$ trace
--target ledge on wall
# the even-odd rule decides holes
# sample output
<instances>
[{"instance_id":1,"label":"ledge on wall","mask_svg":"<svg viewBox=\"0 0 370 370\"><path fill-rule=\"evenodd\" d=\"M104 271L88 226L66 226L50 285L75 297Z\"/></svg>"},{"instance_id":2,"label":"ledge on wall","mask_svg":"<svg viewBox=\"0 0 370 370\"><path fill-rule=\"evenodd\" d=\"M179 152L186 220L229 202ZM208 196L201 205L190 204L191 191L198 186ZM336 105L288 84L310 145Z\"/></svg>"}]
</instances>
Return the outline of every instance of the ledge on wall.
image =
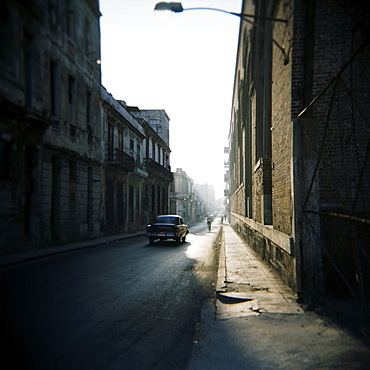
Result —
<instances>
[{"instance_id":1,"label":"ledge on wall","mask_svg":"<svg viewBox=\"0 0 370 370\"><path fill-rule=\"evenodd\" d=\"M244 223L261 234L266 238L270 240L275 244L286 252L290 255L294 255L294 241L292 237L285 234L279 231L274 229L271 225L264 225L257 222L253 220L235 213L232 213L232 216Z\"/></svg>"}]
</instances>

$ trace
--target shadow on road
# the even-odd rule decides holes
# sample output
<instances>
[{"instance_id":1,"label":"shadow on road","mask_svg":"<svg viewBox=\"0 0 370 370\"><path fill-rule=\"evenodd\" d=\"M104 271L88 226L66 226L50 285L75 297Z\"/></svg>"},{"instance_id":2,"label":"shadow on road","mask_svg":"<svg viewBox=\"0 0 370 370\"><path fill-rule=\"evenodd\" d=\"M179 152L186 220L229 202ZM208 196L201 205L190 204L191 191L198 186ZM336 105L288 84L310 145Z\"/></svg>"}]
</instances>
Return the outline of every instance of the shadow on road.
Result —
<instances>
[{"instance_id":1,"label":"shadow on road","mask_svg":"<svg viewBox=\"0 0 370 370\"><path fill-rule=\"evenodd\" d=\"M169 248L173 249L174 248L178 248L191 245L191 243L189 242L184 242L178 243L174 241L157 241L153 244L148 244L143 246L143 247L148 248L148 247L157 248L159 247L164 248Z\"/></svg>"}]
</instances>

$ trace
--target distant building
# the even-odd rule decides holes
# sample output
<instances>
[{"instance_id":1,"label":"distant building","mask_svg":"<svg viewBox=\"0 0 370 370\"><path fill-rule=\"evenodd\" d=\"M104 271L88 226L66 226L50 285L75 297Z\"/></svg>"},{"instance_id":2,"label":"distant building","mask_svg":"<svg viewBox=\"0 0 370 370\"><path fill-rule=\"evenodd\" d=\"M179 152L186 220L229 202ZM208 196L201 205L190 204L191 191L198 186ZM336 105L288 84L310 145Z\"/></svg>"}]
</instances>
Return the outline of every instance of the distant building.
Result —
<instances>
[{"instance_id":1,"label":"distant building","mask_svg":"<svg viewBox=\"0 0 370 370\"><path fill-rule=\"evenodd\" d=\"M179 214L188 222L197 220L209 213L216 211L217 205L215 198L215 194L213 186L205 184L203 185L194 184L194 180L190 178L182 168L177 168L173 174L174 180L171 186L170 201L170 213Z\"/></svg>"},{"instance_id":2,"label":"distant building","mask_svg":"<svg viewBox=\"0 0 370 370\"><path fill-rule=\"evenodd\" d=\"M170 144L169 123L170 120L165 110L155 109L139 109L136 107L128 107L128 109L131 113L135 117L144 119L162 139L167 146L171 145Z\"/></svg>"},{"instance_id":3,"label":"distant building","mask_svg":"<svg viewBox=\"0 0 370 370\"><path fill-rule=\"evenodd\" d=\"M206 214L205 209L205 202L201 194L197 192L198 191L194 188L192 199L193 201L192 213L191 218L193 220L199 220L203 216Z\"/></svg>"},{"instance_id":4,"label":"distant building","mask_svg":"<svg viewBox=\"0 0 370 370\"><path fill-rule=\"evenodd\" d=\"M182 168L177 168L175 173L173 173L174 179L173 183L171 187L170 200L170 213L180 215L187 222L191 221L193 216L192 208L193 198L193 192L194 180L190 178Z\"/></svg>"},{"instance_id":5,"label":"distant building","mask_svg":"<svg viewBox=\"0 0 370 370\"><path fill-rule=\"evenodd\" d=\"M204 211L207 213L212 213L216 211L217 209L217 204L215 196L215 192L213 186L208 184L195 184L194 187L195 191L201 196L204 201Z\"/></svg>"}]
</instances>

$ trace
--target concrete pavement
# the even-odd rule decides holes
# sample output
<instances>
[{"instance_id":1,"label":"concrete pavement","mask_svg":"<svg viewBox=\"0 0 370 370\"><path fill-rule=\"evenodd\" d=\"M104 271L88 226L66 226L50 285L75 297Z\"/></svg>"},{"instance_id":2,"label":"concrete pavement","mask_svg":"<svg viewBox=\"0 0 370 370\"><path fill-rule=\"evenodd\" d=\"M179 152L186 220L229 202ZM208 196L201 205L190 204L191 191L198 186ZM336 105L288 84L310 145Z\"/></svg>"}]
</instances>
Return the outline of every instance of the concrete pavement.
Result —
<instances>
[{"instance_id":1,"label":"concrete pavement","mask_svg":"<svg viewBox=\"0 0 370 370\"><path fill-rule=\"evenodd\" d=\"M294 294L279 278L273 271L262 262L256 254L236 233L229 225L223 225L220 256L219 272L215 302L208 302L204 308L194 338L194 345L189 364L188 369L274 369L278 368L289 369L368 369L370 362L370 351L368 346L339 327L328 318L322 318L313 312L307 312L296 302Z\"/></svg>"},{"instance_id":2,"label":"concrete pavement","mask_svg":"<svg viewBox=\"0 0 370 370\"><path fill-rule=\"evenodd\" d=\"M237 317L255 316L264 313L302 314L303 310L296 302L294 294L289 287L280 280L259 258L252 249L248 248L241 239L229 225L223 226L223 241L220 256L220 261L219 274L217 284L217 319L223 319ZM241 302L237 305L229 303L237 303Z\"/></svg>"}]
</instances>

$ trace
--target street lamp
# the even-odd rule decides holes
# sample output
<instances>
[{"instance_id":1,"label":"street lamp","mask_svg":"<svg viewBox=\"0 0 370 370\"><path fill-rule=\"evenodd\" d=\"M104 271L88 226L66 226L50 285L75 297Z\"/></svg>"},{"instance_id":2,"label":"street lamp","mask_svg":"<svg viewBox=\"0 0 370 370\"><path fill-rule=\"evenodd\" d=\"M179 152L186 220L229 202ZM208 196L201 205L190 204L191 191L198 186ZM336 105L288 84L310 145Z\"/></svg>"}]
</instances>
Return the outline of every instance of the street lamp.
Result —
<instances>
[{"instance_id":1,"label":"street lamp","mask_svg":"<svg viewBox=\"0 0 370 370\"><path fill-rule=\"evenodd\" d=\"M156 4L154 11L157 13L163 13L163 12L171 14L172 12L177 13L190 10L207 10L216 11L236 16L249 23L255 26L260 30L265 33L265 30L251 20L252 19L256 19L267 20L275 22L288 23L288 20L279 18L266 17L243 13L237 13L216 8L203 7L191 8L183 8L181 3L175 2L160 2ZM284 65L287 65L289 62L289 58L285 51L285 47L280 45L275 39L271 38L273 43L276 45L283 54L284 58Z\"/></svg>"}]
</instances>

